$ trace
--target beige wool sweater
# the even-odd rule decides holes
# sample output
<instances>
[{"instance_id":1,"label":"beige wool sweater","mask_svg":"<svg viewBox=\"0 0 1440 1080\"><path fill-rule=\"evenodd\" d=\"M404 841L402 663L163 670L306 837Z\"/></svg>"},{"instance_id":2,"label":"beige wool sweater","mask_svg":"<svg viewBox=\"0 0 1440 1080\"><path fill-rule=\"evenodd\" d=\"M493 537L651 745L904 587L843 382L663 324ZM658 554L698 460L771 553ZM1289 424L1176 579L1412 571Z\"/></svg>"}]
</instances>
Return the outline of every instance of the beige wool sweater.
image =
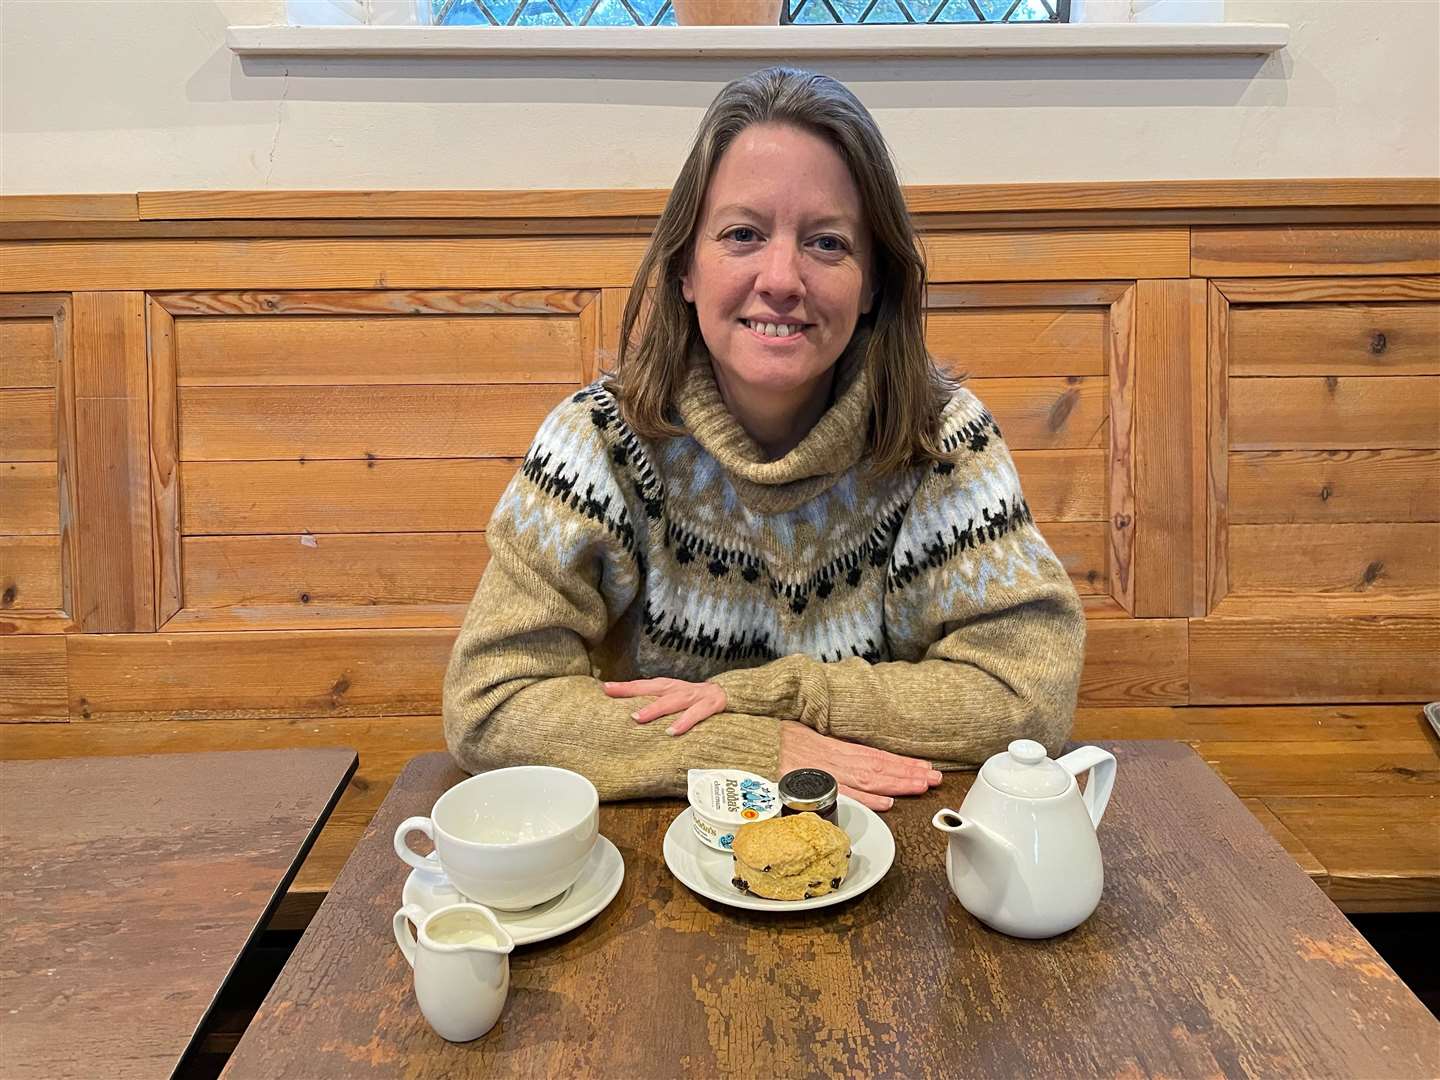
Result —
<instances>
[{"instance_id":1,"label":"beige wool sweater","mask_svg":"<svg viewBox=\"0 0 1440 1080\"><path fill-rule=\"evenodd\" d=\"M524 763L554 764L585 774L606 799L683 793L689 767L734 767L777 778L781 720L801 721L820 733L946 764L975 764L1022 736L1058 751L1071 727L1086 631L1080 602L1062 566L1036 530L998 426L973 394L961 388L943 413L942 433L952 461L879 478L866 469L865 447L870 398L856 340L838 363L834 401L805 439L782 459L770 462L725 407L703 348L694 354L676 409L688 435L654 442L631 432L601 381L577 393L550 413L495 510L486 534L491 556L456 642L443 689L447 745L460 765L471 771ZM720 684L728 709L677 738L663 720L639 726L630 714L649 698L609 699L599 681L664 676Z\"/></svg>"}]
</instances>

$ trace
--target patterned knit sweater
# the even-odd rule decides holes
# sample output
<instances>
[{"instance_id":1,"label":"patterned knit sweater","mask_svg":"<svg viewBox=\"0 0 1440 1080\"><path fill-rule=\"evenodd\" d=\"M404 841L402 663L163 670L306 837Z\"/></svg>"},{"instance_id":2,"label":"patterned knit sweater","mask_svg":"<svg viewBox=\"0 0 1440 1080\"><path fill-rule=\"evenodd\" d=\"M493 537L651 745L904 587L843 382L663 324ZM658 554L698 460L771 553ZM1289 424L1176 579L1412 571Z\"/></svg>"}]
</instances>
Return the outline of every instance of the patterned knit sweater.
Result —
<instances>
[{"instance_id":1,"label":"patterned knit sweater","mask_svg":"<svg viewBox=\"0 0 1440 1080\"><path fill-rule=\"evenodd\" d=\"M1079 600L1064 570L1035 527L998 427L974 395L961 388L943 413L942 435L953 460L878 478L864 464L870 391L854 345L839 361L833 402L804 440L780 460L770 462L725 407L703 349L694 355L676 409L688 435L659 441L639 438L621 419L615 400L598 381L552 411L494 511L486 536L491 555L455 645L443 688L447 746L468 771L525 763L556 764L588 775L604 798L682 794L688 767L734 767L777 777L781 720L799 721L823 734L949 765L976 764L1014 738L1030 737L1057 751L1071 728L1086 629ZM639 726L630 714L648 699L609 699L599 681L662 676L719 683L726 691L727 710L680 736L667 735L664 720Z\"/></svg>"}]
</instances>

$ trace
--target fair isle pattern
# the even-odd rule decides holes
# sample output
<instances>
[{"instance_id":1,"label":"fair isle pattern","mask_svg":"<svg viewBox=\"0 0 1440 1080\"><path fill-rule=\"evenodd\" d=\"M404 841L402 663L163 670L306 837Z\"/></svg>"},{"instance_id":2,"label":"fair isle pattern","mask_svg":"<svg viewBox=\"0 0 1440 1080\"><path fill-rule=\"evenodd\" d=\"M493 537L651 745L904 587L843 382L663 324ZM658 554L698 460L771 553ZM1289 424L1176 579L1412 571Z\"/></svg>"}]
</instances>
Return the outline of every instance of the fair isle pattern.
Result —
<instances>
[{"instance_id":1,"label":"fair isle pattern","mask_svg":"<svg viewBox=\"0 0 1440 1080\"><path fill-rule=\"evenodd\" d=\"M645 639L635 644L644 673L703 679L710 672L754 665L798 653L828 662L859 657L871 663L916 653L927 610L938 601L954 620L984 607L993 588L1013 588L1059 565L1035 529L997 424L973 395L961 389L942 418L942 444L952 460L881 480L853 466L824 491L787 512L760 513L745 505L725 468L691 436L654 443L641 439L625 424L613 396L598 382L574 395L547 418L495 513L510 520L517 534L565 567L573 567L597 524L613 544L615 562L601 571L608 603L637 608L634 623Z\"/></svg>"}]
</instances>

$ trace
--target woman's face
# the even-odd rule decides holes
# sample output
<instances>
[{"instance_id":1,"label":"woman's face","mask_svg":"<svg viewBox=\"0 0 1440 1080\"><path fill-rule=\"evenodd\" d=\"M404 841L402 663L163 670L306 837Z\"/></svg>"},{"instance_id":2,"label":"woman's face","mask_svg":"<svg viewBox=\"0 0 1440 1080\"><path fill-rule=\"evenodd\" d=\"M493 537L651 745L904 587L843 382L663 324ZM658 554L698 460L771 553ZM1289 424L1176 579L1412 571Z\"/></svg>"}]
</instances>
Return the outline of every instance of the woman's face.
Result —
<instances>
[{"instance_id":1,"label":"woman's face","mask_svg":"<svg viewBox=\"0 0 1440 1080\"><path fill-rule=\"evenodd\" d=\"M794 127L768 124L748 127L731 143L716 166L703 201L687 273L681 277L683 297L695 305L702 334L722 386L799 399L827 376L852 335L860 315L869 311L873 298L868 233L857 188L841 156L822 138Z\"/></svg>"}]
</instances>

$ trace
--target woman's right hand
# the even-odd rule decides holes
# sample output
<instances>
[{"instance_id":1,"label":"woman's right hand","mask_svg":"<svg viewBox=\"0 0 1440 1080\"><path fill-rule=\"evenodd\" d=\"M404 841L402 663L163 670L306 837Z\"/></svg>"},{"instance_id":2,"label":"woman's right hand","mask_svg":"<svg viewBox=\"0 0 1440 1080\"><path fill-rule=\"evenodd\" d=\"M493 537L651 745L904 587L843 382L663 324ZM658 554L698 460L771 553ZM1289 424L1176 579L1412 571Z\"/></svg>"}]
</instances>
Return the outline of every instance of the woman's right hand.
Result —
<instances>
[{"instance_id":1,"label":"woman's right hand","mask_svg":"<svg viewBox=\"0 0 1440 1080\"><path fill-rule=\"evenodd\" d=\"M798 722L784 721L781 725L779 768L781 775L795 769L811 767L822 769L836 778L840 791L876 811L885 811L893 806L894 796L922 794L941 782L942 774L925 761L894 754L861 744L827 737Z\"/></svg>"}]
</instances>

